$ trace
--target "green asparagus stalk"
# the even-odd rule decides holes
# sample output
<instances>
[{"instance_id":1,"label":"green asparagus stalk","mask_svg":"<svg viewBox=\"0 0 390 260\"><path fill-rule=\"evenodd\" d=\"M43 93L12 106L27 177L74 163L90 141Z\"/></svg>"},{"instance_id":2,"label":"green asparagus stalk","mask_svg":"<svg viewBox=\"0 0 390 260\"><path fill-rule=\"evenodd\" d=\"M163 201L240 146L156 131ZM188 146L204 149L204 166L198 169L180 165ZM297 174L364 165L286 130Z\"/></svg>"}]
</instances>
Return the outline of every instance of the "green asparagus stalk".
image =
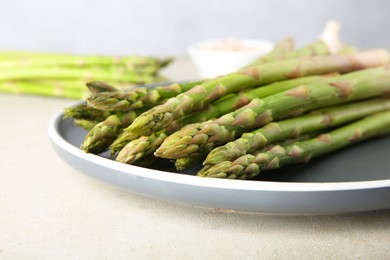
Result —
<instances>
[{"instance_id":1,"label":"green asparagus stalk","mask_svg":"<svg viewBox=\"0 0 390 260\"><path fill-rule=\"evenodd\" d=\"M301 134L297 137L288 138L280 141L268 144L252 152L249 152L242 155L241 156L245 155L250 154L254 155L259 153L263 153L268 151L272 149L273 147L278 146L285 146L290 145L294 143L308 140L316 137L322 134L330 131L334 129L335 128L329 128L329 129L317 131L309 132L310 133ZM216 164L204 164L202 169L199 170L197 174L198 175L202 176L205 172ZM200 161L202 161L206 158L207 154L204 155L203 159L202 159L198 161L198 167L202 162ZM182 158L175 160L178 161L182 159L188 159L193 158L191 157L189 158ZM240 157L240 156L231 160L225 160L228 161L233 161L238 158ZM183 160L183 164L187 161ZM198 155L197 157L193 157L194 158L198 159ZM187 169L183 167L183 169L181 170Z\"/></svg>"},{"instance_id":2,"label":"green asparagus stalk","mask_svg":"<svg viewBox=\"0 0 390 260\"><path fill-rule=\"evenodd\" d=\"M172 131L161 131L150 136L142 136L136 139L131 141L119 152L117 161L129 164L133 164L147 155L154 153L155 151L162 143L168 135L168 133L172 133L173 129L178 129L176 128L168 128ZM175 160L175 166L178 171L184 170L194 166L199 163L200 163L205 159L207 154L201 154L195 157L184 158L180 158ZM198 117L194 116L193 119L196 121ZM189 117L187 121L191 122ZM158 136L158 142L155 141ZM143 145L139 145L140 142ZM199 122L195 121L193 122Z\"/></svg>"},{"instance_id":3,"label":"green asparagus stalk","mask_svg":"<svg viewBox=\"0 0 390 260\"><path fill-rule=\"evenodd\" d=\"M216 106L212 105L208 105L206 109L204 109L200 112L193 113L182 120L180 119L173 122L168 128L173 131L186 124L196 122L202 122L208 119L222 115L240 107L246 104L255 97L263 97L296 86L295 84L305 84L311 81L317 80L317 76L313 76L300 79L286 81L278 83L275 83L261 89L256 88L255 90L247 91L249 93L240 93L240 95L224 100ZM295 52L291 53L294 47L294 41L290 38L286 38L274 46L274 49L268 54L263 56L251 64L255 65L283 59L289 54L288 58L293 58L317 55L326 54L330 53L329 52L325 41L319 41L305 47ZM113 146L113 153L118 151L129 141L130 141L136 137L132 134L126 135L125 133Z\"/></svg>"},{"instance_id":4,"label":"green asparagus stalk","mask_svg":"<svg viewBox=\"0 0 390 260\"><path fill-rule=\"evenodd\" d=\"M238 95L234 95L229 98L225 98L216 104L210 104L201 110L174 121L168 126L168 132L174 131L187 124L197 122L202 122L214 117L218 117L234 110L249 103L255 97L261 98L284 90L289 89L301 84L306 84L310 82L315 81L322 77L322 76L315 75L306 77L272 83L265 87L243 91ZM294 44L292 38L286 38L274 47L274 49L268 54L262 57L252 64L254 65L283 59L289 53L288 58L306 57L307 56L325 54L330 53L327 49L326 44L322 41L318 41L299 50L291 53ZM126 143L137 137L138 136L126 131L112 146L112 154L114 154L121 150ZM111 107L111 108L119 106L116 102L107 102L105 106L94 106L101 109L107 109L105 107ZM118 103L126 108L127 103L120 103L122 102L119 98Z\"/></svg>"},{"instance_id":5,"label":"green asparagus stalk","mask_svg":"<svg viewBox=\"0 0 390 260\"><path fill-rule=\"evenodd\" d=\"M324 131L313 131L315 132L304 133L306 134L301 134L297 137L288 138L283 140L266 145L262 148L259 148L256 152L256 153L261 152L265 152L270 149L276 145L280 145L285 146L294 143L294 142L307 140L315 137L319 135L320 134L324 133ZM208 154L206 152L205 154L201 154L195 157L191 157L181 158L175 160L175 164L176 170L181 171L188 169L192 167L201 165L203 161L204 161ZM198 172L201 172L206 170L215 164L204 164L203 168Z\"/></svg>"},{"instance_id":6,"label":"green asparagus stalk","mask_svg":"<svg viewBox=\"0 0 390 260\"><path fill-rule=\"evenodd\" d=\"M160 103L168 98L175 96L181 93L189 90L193 87L201 83L201 81L196 81L192 82L186 82L176 83L166 86L160 86L153 88L146 88L144 87L134 88L127 90L116 91L97 93L88 97L87 102L90 106L100 110L110 111L117 110L129 110L133 109L142 108L146 106L152 106L156 105Z\"/></svg>"},{"instance_id":7,"label":"green asparagus stalk","mask_svg":"<svg viewBox=\"0 0 390 260\"><path fill-rule=\"evenodd\" d=\"M47 53L21 52L0 52L0 69L18 69L23 68L46 67L52 67L54 66L82 68L89 67L98 67L96 66L108 67L119 66L137 72L142 71L147 72L152 74L169 64L172 60L171 58L163 59L151 57L135 56L121 56L95 55L79 55L69 54Z\"/></svg>"},{"instance_id":8,"label":"green asparagus stalk","mask_svg":"<svg viewBox=\"0 0 390 260\"><path fill-rule=\"evenodd\" d=\"M164 158L178 159L178 158L198 156L198 154L211 151L215 147L226 143L233 140L241 135L245 132L258 128L272 121L279 120L283 118L296 116L308 111L353 101L380 96L388 90L390 83L390 70L382 67L354 72L346 75L323 81L301 86L261 99L254 99L246 106L233 112L227 114L217 119L198 124L189 125L169 136L157 150L155 155Z\"/></svg>"},{"instance_id":9,"label":"green asparagus stalk","mask_svg":"<svg viewBox=\"0 0 390 260\"><path fill-rule=\"evenodd\" d=\"M111 113L106 111L101 111L93 108L84 103L80 103L80 104L65 108L63 117L66 118L81 119L85 119L97 121L99 122L102 121L112 114Z\"/></svg>"},{"instance_id":10,"label":"green asparagus stalk","mask_svg":"<svg viewBox=\"0 0 390 260\"><path fill-rule=\"evenodd\" d=\"M233 95L229 98L225 98L212 104L210 104L204 109L200 111L197 111L181 119L176 120L164 129L166 136L178 130L185 125L197 122L203 122L210 119L218 117L235 110L249 103L253 98L261 98L272 95L272 94L293 88L300 85L309 83L333 76L336 74L329 74L331 75L317 76L310 76L278 82L270 84L261 88L257 88L244 91L238 95ZM119 152L126 144L136 138L131 133L124 131L116 141L111 146L112 155ZM127 153L131 151L126 148Z\"/></svg>"},{"instance_id":11,"label":"green asparagus stalk","mask_svg":"<svg viewBox=\"0 0 390 260\"><path fill-rule=\"evenodd\" d=\"M84 139L81 148L85 152L97 154L106 151L111 144L117 137L122 129L127 126L131 124L140 112L134 111L128 111L115 114L110 116L104 120L93 126Z\"/></svg>"},{"instance_id":12,"label":"green asparagus stalk","mask_svg":"<svg viewBox=\"0 0 390 260\"><path fill-rule=\"evenodd\" d=\"M116 161L124 163L131 164L142 158L147 155L152 154L161 144L166 137L165 131L161 131L156 133L149 136L142 136L128 143L118 154L116 158Z\"/></svg>"},{"instance_id":13,"label":"green asparagus stalk","mask_svg":"<svg viewBox=\"0 0 390 260\"><path fill-rule=\"evenodd\" d=\"M85 83L76 79L72 79L70 80L12 80L4 82L0 82L0 92L10 93L17 94L28 94L48 96L69 98L72 99L82 99L88 96L89 93L85 87Z\"/></svg>"},{"instance_id":14,"label":"green asparagus stalk","mask_svg":"<svg viewBox=\"0 0 390 260\"><path fill-rule=\"evenodd\" d=\"M164 80L157 72L170 63L172 59L158 59L153 57L131 56L116 57L112 56L96 56L42 53L16 52L0 52L0 91L11 93L36 94L40 95L66 97L66 98L79 99L85 98L87 94L86 89L82 87L86 81L95 80L109 81L118 85L142 84L146 84Z\"/></svg>"},{"instance_id":15,"label":"green asparagus stalk","mask_svg":"<svg viewBox=\"0 0 390 260\"><path fill-rule=\"evenodd\" d=\"M74 124L74 125L79 126L83 128L88 131L89 131L94 128L93 127L99 123L99 121L97 120L92 119L88 119L78 118L80 119L75 118L74 120L73 118Z\"/></svg>"},{"instance_id":16,"label":"green asparagus stalk","mask_svg":"<svg viewBox=\"0 0 390 260\"><path fill-rule=\"evenodd\" d=\"M371 67L381 66L389 61L389 55L387 51L383 50L372 51L340 56L335 55L304 58L268 63L253 67L210 80L194 87L190 90L168 100L162 105L156 106L142 114L125 130L139 136L146 135L162 130L175 120L182 118L187 114L202 108L211 102L227 94L237 92L243 89L267 84L272 82L311 75L315 75L333 72L337 72L344 73L364 68Z\"/></svg>"},{"instance_id":17,"label":"green asparagus stalk","mask_svg":"<svg viewBox=\"0 0 390 260\"><path fill-rule=\"evenodd\" d=\"M207 177L238 179L250 179L255 177L263 170L267 170L276 169L289 164L308 162L310 159L324 155L356 143L372 138L386 134L390 132L390 111L387 111L372 115L358 121L354 122L325 134L320 135L316 138L292 144L285 147L280 146L276 146L264 153L259 153L255 155L244 155L232 162L228 161L221 162L201 172L198 176Z\"/></svg>"},{"instance_id":18,"label":"green asparagus stalk","mask_svg":"<svg viewBox=\"0 0 390 260\"><path fill-rule=\"evenodd\" d=\"M86 85L88 89L91 94L96 94L106 92L114 92L119 90L105 82L101 81L89 81L91 82L87 82Z\"/></svg>"},{"instance_id":19,"label":"green asparagus stalk","mask_svg":"<svg viewBox=\"0 0 390 260\"><path fill-rule=\"evenodd\" d=\"M390 109L390 100L383 98L357 102L349 104L338 105L334 107L317 110L301 116L276 122L272 122L263 127L249 133L245 133L239 138L222 146L217 147L210 152L205 159L204 164L217 164L223 161L232 161L243 155L257 151L269 144L290 138L295 138L304 134L322 130L348 123L366 116L375 113Z\"/></svg>"},{"instance_id":20,"label":"green asparagus stalk","mask_svg":"<svg viewBox=\"0 0 390 260\"><path fill-rule=\"evenodd\" d=\"M169 133L177 130L188 123L201 122L220 116L243 106L250 102L254 98L262 98L297 86L303 84L305 84L319 80L324 77L329 77L337 75L337 73L332 73L322 76L316 75L293 79L272 83L261 88L257 88L241 91L239 95L232 95L231 97L227 97L213 103L209 104L200 111L196 111L184 117L174 121L166 127ZM112 154L114 154L121 150L128 142L138 137L126 129L123 134L112 144ZM121 107L115 102L107 102L107 107ZM106 110L103 106L94 106L91 101L91 106L101 109ZM126 104L122 109L128 105Z\"/></svg>"},{"instance_id":21,"label":"green asparagus stalk","mask_svg":"<svg viewBox=\"0 0 390 260\"><path fill-rule=\"evenodd\" d=\"M28 94L48 96L69 98L72 99L83 99L87 97L92 93L97 92L104 92L113 91L114 88L112 87L108 90L109 85L105 84L103 88L103 82L98 83L96 82L84 82L81 80L76 79L54 80L36 79L34 80L11 80L3 82L0 81L0 92L19 94ZM116 83L120 88L129 87L131 84ZM101 84L98 88L97 84Z\"/></svg>"},{"instance_id":22,"label":"green asparagus stalk","mask_svg":"<svg viewBox=\"0 0 390 260\"><path fill-rule=\"evenodd\" d=\"M50 80L69 79L87 81L95 80L114 81L128 83L128 82L140 84L151 83L155 81L155 76L148 74L144 74L133 72L128 72L123 69L109 69L91 68L87 70L76 68L67 68L63 67L59 68L52 67L48 68L36 67L31 68L22 68L15 70L2 70L0 73L0 81L15 80L40 80L45 79Z\"/></svg>"},{"instance_id":23,"label":"green asparagus stalk","mask_svg":"<svg viewBox=\"0 0 390 260\"><path fill-rule=\"evenodd\" d=\"M216 118L245 106L252 100L256 98L263 98L298 86L320 81L337 76L337 73L332 73L330 74L309 76L276 82L270 84L262 87L251 89L241 91L241 92L230 97L219 100L210 104L203 110L194 112L180 120L173 121L167 128L171 132L179 129L185 125L198 122L203 122L213 118Z\"/></svg>"}]
</instances>

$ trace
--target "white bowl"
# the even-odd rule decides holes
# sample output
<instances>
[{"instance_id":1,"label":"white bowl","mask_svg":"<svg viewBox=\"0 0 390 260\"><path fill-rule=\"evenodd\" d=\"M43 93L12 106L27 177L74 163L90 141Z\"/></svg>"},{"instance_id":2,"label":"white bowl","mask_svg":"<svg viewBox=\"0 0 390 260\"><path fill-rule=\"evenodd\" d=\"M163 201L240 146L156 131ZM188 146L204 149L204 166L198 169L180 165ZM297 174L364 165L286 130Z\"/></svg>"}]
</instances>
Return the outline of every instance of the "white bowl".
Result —
<instances>
[{"instance_id":1,"label":"white bowl","mask_svg":"<svg viewBox=\"0 0 390 260\"><path fill-rule=\"evenodd\" d=\"M274 44L270 42L262 40L246 39L225 39L223 40L212 40L195 43L189 46L188 51L191 58L201 77L206 78L211 78L233 72L247 65L268 52L272 49Z\"/></svg>"}]
</instances>

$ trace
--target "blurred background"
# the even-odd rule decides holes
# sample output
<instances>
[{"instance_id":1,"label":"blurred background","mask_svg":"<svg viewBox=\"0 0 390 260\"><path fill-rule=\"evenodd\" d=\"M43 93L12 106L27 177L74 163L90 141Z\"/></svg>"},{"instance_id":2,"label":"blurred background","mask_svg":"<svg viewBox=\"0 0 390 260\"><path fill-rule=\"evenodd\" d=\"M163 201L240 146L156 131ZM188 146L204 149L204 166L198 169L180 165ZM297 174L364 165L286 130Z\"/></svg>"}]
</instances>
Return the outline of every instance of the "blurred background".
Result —
<instances>
[{"instance_id":1,"label":"blurred background","mask_svg":"<svg viewBox=\"0 0 390 260\"><path fill-rule=\"evenodd\" d=\"M339 21L342 26L341 34L344 41L362 49L380 47L390 49L390 37L388 32L390 1L382 0L321 0L317 1L303 0L202 0L192 1L170 0L73 0L61 1L39 0L32 1L22 0L2 0L0 10L0 50L23 50L92 54L129 54L152 55L185 55L187 46L195 41L230 37L263 39L275 42L286 36L295 37L298 46L311 42L319 35L327 21L331 19Z\"/></svg>"}]
</instances>

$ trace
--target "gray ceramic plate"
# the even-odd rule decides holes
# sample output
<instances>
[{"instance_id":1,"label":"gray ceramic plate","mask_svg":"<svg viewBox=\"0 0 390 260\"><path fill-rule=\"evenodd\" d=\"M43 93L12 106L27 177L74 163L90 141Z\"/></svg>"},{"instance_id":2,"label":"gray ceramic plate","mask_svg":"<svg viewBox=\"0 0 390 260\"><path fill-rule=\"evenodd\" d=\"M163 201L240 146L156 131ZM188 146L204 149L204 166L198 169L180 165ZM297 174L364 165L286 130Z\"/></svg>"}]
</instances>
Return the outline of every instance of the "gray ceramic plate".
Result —
<instances>
[{"instance_id":1,"label":"gray ceramic plate","mask_svg":"<svg viewBox=\"0 0 390 260\"><path fill-rule=\"evenodd\" d=\"M248 181L201 178L194 175L197 169L192 169L184 173L177 173L169 163L160 163L152 168L144 168L115 162L101 155L86 154L78 148L86 133L83 129L74 126L71 120L62 120L62 113L58 113L50 123L48 131L51 140L57 152L69 165L86 174L129 191L148 196L192 205L235 210L275 213L334 213L377 210L390 208L390 159L389 151L390 143L390 136L383 137L365 142L321 158L316 159L305 165L295 165L275 171L270 171L263 175L257 180Z\"/></svg>"}]
</instances>

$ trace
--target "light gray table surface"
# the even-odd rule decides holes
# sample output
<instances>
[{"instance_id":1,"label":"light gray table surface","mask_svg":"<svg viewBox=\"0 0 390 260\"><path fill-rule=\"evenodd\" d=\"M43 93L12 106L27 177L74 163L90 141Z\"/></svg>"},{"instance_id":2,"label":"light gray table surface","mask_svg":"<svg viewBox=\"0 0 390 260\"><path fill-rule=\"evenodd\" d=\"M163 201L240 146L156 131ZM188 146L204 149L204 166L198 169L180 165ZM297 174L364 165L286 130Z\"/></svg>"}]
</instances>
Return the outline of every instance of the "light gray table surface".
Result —
<instances>
[{"instance_id":1,"label":"light gray table surface","mask_svg":"<svg viewBox=\"0 0 390 260\"><path fill-rule=\"evenodd\" d=\"M149 198L127 192L86 176L75 170L60 159L54 151L47 134L47 126L51 118L62 109L72 104L74 100L34 96L13 95L0 93L1 142L0 157L0 259L272 259L390 259L390 210L338 215L277 215L257 213L247 213L210 208L202 208ZM176 62L163 73L175 80L181 80L198 77L188 58L177 58Z\"/></svg>"}]
</instances>

